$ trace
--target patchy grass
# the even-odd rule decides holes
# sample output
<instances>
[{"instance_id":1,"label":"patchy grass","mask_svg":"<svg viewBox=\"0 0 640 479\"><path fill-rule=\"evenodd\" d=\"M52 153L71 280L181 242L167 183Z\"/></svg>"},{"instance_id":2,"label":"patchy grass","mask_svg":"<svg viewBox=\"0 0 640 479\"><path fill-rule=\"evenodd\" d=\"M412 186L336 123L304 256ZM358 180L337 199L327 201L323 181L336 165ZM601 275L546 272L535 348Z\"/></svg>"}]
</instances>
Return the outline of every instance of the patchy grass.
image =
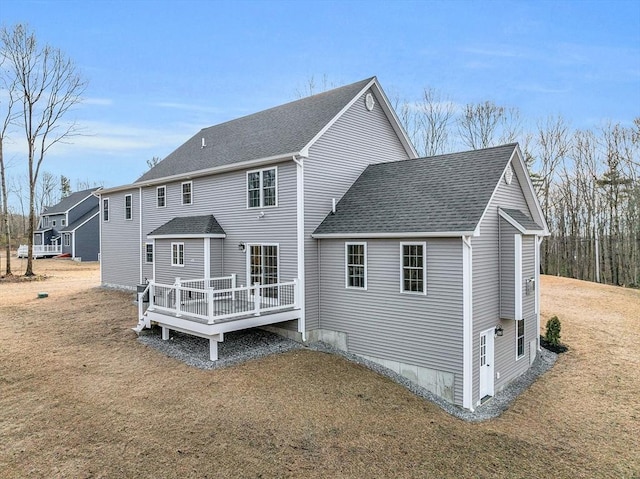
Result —
<instances>
[{"instance_id":1,"label":"patchy grass","mask_svg":"<svg viewBox=\"0 0 640 479\"><path fill-rule=\"evenodd\" d=\"M473 425L453 418L384 377L335 356L302 349L220 370L204 371L191 368L137 342L130 328L136 321L132 294L98 289L98 265L38 259L35 272L51 277L46 283L0 283L0 477L198 477L474 477L485 478L504 477L631 478L640 475L640 379L640 292L545 276L542 282L542 308L544 320L556 313L563 322L563 340L571 349L497 420ZM47 286L49 298L36 298L43 284Z\"/></svg>"}]
</instances>

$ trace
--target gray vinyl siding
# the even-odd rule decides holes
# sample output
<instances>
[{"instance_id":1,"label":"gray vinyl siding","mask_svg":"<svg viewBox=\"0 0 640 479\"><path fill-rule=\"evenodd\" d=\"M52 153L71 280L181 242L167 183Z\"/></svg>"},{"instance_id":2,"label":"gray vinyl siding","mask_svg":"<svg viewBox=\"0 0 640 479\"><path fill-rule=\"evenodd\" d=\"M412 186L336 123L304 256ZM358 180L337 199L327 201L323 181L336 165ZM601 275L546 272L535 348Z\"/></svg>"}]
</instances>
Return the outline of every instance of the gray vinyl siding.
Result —
<instances>
[{"instance_id":1,"label":"gray vinyl siding","mask_svg":"<svg viewBox=\"0 0 640 479\"><path fill-rule=\"evenodd\" d=\"M181 205L181 181L166 184L166 208L156 208L156 186L143 188L144 217L143 222L143 243L148 241L147 234L174 218L180 216L195 216L213 214L227 235L222 242L221 260L224 270L215 273L226 275L234 273L238 275L238 284L246 284L247 253L239 250L239 243L251 244L266 243L279 245L279 272L281 281L290 281L297 277L296 204L296 169L293 160L277 164L277 206L264 208L247 208L247 170L237 171L193 179L193 205ZM163 258L156 250L155 258L157 275L161 268L166 267L160 263L167 260L170 266L170 257ZM212 240L212 256L216 250L217 242ZM145 267L145 272L151 272L151 267ZM212 262L212 274L216 271ZM260 212L264 212L264 216L260 217Z\"/></svg>"},{"instance_id":2,"label":"gray vinyl siding","mask_svg":"<svg viewBox=\"0 0 640 479\"><path fill-rule=\"evenodd\" d=\"M500 230L499 232L500 270L500 287L499 291L500 297L500 318L514 320L515 316L515 242L514 235L519 232L503 218L499 218L498 222Z\"/></svg>"},{"instance_id":3,"label":"gray vinyl siding","mask_svg":"<svg viewBox=\"0 0 640 479\"><path fill-rule=\"evenodd\" d=\"M400 240L367 240L367 290L345 289L345 243L350 240L324 239L319 241L320 277L320 328L347 333L348 337L348 350L353 353L372 356L452 373L455 375L454 396L456 404L462 404L462 359L463 355L462 334L463 317L462 302L462 244L460 239L426 239L427 295L400 293L401 263Z\"/></svg>"},{"instance_id":4,"label":"gray vinyl siding","mask_svg":"<svg viewBox=\"0 0 640 479\"><path fill-rule=\"evenodd\" d=\"M365 92L323 135L310 150L309 158L305 160L304 175L305 254L306 324L307 330L318 328L320 323L319 318L318 258L317 243L310 235L332 209L332 198L339 200L369 164L407 159L409 157L380 106L381 100L377 98L373 111L367 111L364 102Z\"/></svg>"},{"instance_id":5,"label":"gray vinyl siding","mask_svg":"<svg viewBox=\"0 0 640 479\"><path fill-rule=\"evenodd\" d=\"M69 224L71 224L93 209L98 203L98 198L93 195L90 195L82 201L69 210L68 214L69 218Z\"/></svg>"},{"instance_id":6,"label":"gray vinyl siding","mask_svg":"<svg viewBox=\"0 0 640 479\"><path fill-rule=\"evenodd\" d=\"M155 243L155 250L156 272L155 281L164 284L173 284L176 278L187 279L198 279L204 277L204 241L201 237L196 239L157 239ZM171 263L172 252L171 247L172 243L184 243L184 266L173 266Z\"/></svg>"},{"instance_id":7,"label":"gray vinyl siding","mask_svg":"<svg viewBox=\"0 0 640 479\"><path fill-rule=\"evenodd\" d=\"M97 215L75 230L73 234L75 237L75 258L80 257L84 261L98 261L99 245L99 215ZM74 239L72 235L72 241Z\"/></svg>"},{"instance_id":8,"label":"gray vinyl siding","mask_svg":"<svg viewBox=\"0 0 640 479\"><path fill-rule=\"evenodd\" d=\"M224 239L217 239L213 238L215 239L211 239L210 250L210 272L212 277L219 277L224 275L224 264L223 253Z\"/></svg>"},{"instance_id":9,"label":"gray vinyl siding","mask_svg":"<svg viewBox=\"0 0 640 479\"><path fill-rule=\"evenodd\" d=\"M495 338L494 344L495 364L494 372L500 374L500 378L494 381L495 390L498 391L528 367L528 359L522 359L516 362L515 335L515 320L500 320L500 294L499 207L519 209L531 216L518 179L515 175L510 185L501 180L480 226L480 237L472 237L473 255L472 277L473 287L473 359L472 363L473 383L473 392L472 401L475 405L479 399L479 372L478 368L479 338L481 332L499 324L504 328L504 336ZM528 358L528 342L535 337L535 316L531 302L531 311L523 296L523 305L525 316L525 351ZM525 265L525 259L533 264L535 250L525 253L526 248L532 249L535 242L529 247L529 239L523 236L523 275L526 275L529 267ZM506 291L502 294L513 294L512 290ZM509 267L503 264L503 268Z\"/></svg>"},{"instance_id":10,"label":"gray vinyl siding","mask_svg":"<svg viewBox=\"0 0 640 479\"><path fill-rule=\"evenodd\" d=\"M99 214L101 233L101 261L102 283L106 285L133 288L140 282L140 257L141 249L139 233L139 198L137 188L131 190L113 193L101 197ZM132 194L133 220L125 220L124 209L124 199L127 194ZM109 198L109 221L103 222L102 199Z\"/></svg>"}]
</instances>

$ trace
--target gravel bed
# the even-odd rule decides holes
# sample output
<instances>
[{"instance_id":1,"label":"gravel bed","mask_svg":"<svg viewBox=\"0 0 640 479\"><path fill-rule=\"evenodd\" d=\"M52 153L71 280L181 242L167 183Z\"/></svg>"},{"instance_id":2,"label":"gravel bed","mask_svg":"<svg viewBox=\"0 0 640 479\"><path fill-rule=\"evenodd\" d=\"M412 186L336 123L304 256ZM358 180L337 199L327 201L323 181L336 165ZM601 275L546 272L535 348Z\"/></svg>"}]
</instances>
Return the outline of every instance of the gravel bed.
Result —
<instances>
[{"instance_id":1,"label":"gravel bed","mask_svg":"<svg viewBox=\"0 0 640 479\"><path fill-rule=\"evenodd\" d=\"M518 396L524 391L541 375L552 367L557 358L557 354L542 348L530 368L522 375L514 380L491 399L478 407L472 412L452 404L390 369L351 353L343 351L321 342L304 345L276 334L258 329L243 330L225 334L224 341L218 344L219 361L213 362L209 361L209 340L173 331L167 341L162 340L160 327L140 332L138 340L144 344L196 368L210 370L234 365L251 360L296 349L309 349L338 355L388 377L395 382L405 387L415 394L434 403L453 416L469 422L479 422L495 418L502 414Z\"/></svg>"}]
</instances>

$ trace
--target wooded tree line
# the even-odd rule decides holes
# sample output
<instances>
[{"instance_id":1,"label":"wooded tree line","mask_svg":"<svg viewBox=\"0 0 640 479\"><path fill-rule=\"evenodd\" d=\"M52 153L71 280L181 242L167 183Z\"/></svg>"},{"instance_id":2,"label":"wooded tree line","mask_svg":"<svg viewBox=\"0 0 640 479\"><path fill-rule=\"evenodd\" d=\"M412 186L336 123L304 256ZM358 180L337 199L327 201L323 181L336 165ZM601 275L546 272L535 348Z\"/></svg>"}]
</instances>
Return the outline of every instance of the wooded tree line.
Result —
<instances>
[{"instance_id":1,"label":"wooded tree line","mask_svg":"<svg viewBox=\"0 0 640 479\"><path fill-rule=\"evenodd\" d=\"M476 149L518 141L526 161L551 234L541 245L541 273L558 275L618 285L640 286L640 115L628 124L608 122L591 129L572 129L566 120L559 116L538 120L534 126L525 126L517 108L501 106L489 101L459 105L435 89L426 88L418 101L395 100L394 105L402 123L420 154L429 156L467 149Z\"/></svg>"}]
</instances>

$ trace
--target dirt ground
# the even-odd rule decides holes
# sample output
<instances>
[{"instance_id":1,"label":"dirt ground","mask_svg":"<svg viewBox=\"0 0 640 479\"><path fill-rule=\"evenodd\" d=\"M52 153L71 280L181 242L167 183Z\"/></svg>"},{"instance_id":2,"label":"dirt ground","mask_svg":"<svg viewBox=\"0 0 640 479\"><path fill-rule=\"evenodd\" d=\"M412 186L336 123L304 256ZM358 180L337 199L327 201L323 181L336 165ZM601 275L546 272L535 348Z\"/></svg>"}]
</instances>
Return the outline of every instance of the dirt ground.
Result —
<instances>
[{"instance_id":1,"label":"dirt ground","mask_svg":"<svg viewBox=\"0 0 640 479\"><path fill-rule=\"evenodd\" d=\"M571 349L498 419L475 425L454 418L391 381L339 357L306 350L295 351L220 370L204 371L191 368L137 342L130 328L137 322L132 294L99 289L98 265L64 260L36 260L35 271L49 279L30 283L0 283L0 478L90 478L351 477L477 477L640 478L640 292L554 277L542 278L542 312L544 320L556 313L562 321L562 339ZM49 292L49 298L37 299L41 291Z\"/></svg>"}]
</instances>

